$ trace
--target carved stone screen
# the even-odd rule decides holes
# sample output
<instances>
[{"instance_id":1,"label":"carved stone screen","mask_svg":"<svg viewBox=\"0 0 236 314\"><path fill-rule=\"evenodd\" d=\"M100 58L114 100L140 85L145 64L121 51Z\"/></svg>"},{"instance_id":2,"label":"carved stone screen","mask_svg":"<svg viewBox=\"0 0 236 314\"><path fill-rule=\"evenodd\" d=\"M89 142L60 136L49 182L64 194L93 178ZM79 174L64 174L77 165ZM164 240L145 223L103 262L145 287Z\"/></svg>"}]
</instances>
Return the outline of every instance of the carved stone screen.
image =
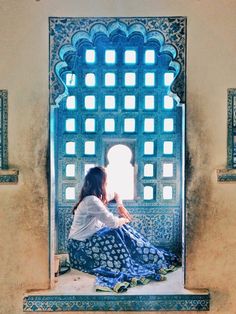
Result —
<instances>
[{"instance_id":1,"label":"carved stone screen","mask_svg":"<svg viewBox=\"0 0 236 314\"><path fill-rule=\"evenodd\" d=\"M55 205L55 221L56 249L58 253L66 252L66 243L72 218L71 209L76 202L86 171L93 165L109 165L112 152L121 146L126 147L130 159L127 163L130 168L132 188L129 192L124 203L134 217L132 225L150 240L153 244L180 252L181 248L183 181L182 169L183 155L183 111L182 104L185 104L185 18L178 17L136 18L50 18L50 93L52 146L52 165L55 170L55 197L52 201ZM126 172L120 162L120 174L126 181Z\"/></svg>"}]
</instances>

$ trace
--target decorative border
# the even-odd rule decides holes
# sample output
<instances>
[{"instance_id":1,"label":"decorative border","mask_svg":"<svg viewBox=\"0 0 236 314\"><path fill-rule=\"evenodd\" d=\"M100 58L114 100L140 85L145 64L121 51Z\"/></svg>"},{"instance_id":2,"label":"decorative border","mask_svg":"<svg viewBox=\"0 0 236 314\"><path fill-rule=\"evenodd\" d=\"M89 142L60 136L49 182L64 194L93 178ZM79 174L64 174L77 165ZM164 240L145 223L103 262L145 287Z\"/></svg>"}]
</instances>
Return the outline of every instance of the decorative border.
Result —
<instances>
[{"instance_id":1,"label":"decorative border","mask_svg":"<svg viewBox=\"0 0 236 314\"><path fill-rule=\"evenodd\" d=\"M8 118L8 94L7 90L0 90L0 169L7 169L8 167Z\"/></svg>"},{"instance_id":2,"label":"decorative border","mask_svg":"<svg viewBox=\"0 0 236 314\"><path fill-rule=\"evenodd\" d=\"M18 182L18 177L19 171L14 169L8 169L8 91L6 90L0 90L0 185L5 184L14 184Z\"/></svg>"},{"instance_id":3,"label":"decorative border","mask_svg":"<svg viewBox=\"0 0 236 314\"><path fill-rule=\"evenodd\" d=\"M50 73L49 77L50 83L50 105L57 105L57 100L59 95L63 95L65 90L63 83L59 80L56 72L61 70L61 67L65 65L63 61L63 54L68 47L72 47L71 44L72 37L78 32L85 34L85 36L89 36L90 31L97 26L102 30L105 26L106 30L113 25L118 25L122 29L124 22L128 27L129 32L133 27L137 27L137 31L142 31L143 28L148 32L154 30L159 30L154 33L163 40L167 49L170 49L175 55L175 60L180 66L180 71L172 86L172 92L180 97L180 103L186 103L186 93L185 89L186 83L186 67L185 69L186 57L185 53L186 49L186 17L113 17L100 17L96 18L90 17L49 17L50 49ZM69 36L64 36L65 32Z\"/></svg>"},{"instance_id":4,"label":"decorative border","mask_svg":"<svg viewBox=\"0 0 236 314\"><path fill-rule=\"evenodd\" d=\"M227 137L227 168L230 169L236 168L236 162L234 162L234 149L236 149L234 145L234 130L236 127L236 88L231 88L227 90L227 128L228 132Z\"/></svg>"},{"instance_id":5,"label":"decorative border","mask_svg":"<svg viewBox=\"0 0 236 314\"><path fill-rule=\"evenodd\" d=\"M201 294L196 293L191 294L167 295L141 295L123 296L117 295L118 296L111 295L99 296L89 295L91 296L83 295L65 295L61 296L51 295L30 295L25 297L23 303L23 312L50 312L83 311L162 311L209 311L210 296L208 292Z\"/></svg>"}]
</instances>

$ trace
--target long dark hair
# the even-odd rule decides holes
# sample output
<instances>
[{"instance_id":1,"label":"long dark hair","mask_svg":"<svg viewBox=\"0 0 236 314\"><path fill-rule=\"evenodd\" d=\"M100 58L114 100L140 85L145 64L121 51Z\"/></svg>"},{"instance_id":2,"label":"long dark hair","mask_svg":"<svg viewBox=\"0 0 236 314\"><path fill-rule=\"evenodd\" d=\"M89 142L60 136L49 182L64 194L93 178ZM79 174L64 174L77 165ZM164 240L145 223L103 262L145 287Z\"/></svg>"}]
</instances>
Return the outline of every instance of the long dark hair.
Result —
<instances>
[{"instance_id":1,"label":"long dark hair","mask_svg":"<svg viewBox=\"0 0 236 314\"><path fill-rule=\"evenodd\" d=\"M105 168L98 166L96 167L90 168L86 175L84 179L84 182L80 193L79 200L75 206L73 208L73 214L74 214L77 207L80 203L86 196L93 195L98 197L105 205L107 202L106 186L105 186L107 175L105 169Z\"/></svg>"}]
</instances>

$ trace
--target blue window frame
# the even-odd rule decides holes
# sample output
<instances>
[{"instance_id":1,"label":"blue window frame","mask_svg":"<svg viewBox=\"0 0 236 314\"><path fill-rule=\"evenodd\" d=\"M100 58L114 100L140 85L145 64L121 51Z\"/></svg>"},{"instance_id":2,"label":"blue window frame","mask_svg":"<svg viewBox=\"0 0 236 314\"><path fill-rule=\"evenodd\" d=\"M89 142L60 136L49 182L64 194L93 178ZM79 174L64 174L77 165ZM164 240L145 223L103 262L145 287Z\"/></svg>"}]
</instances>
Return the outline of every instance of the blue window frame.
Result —
<instances>
[{"instance_id":1,"label":"blue window frame","mask_svg":"<svg viewBox=\"0 0 236 314\"><path fill-rule=\"evenodd\" d=\"M176 44L171 28L164 29L161 18L129 18L67 19L65 25L59 18L51 22L63 28L64 40L57 34L55 25L51 48L51 100L56 105L53 111L53 133L55 177L56 252L61 253L66 252L66 242L72 218L71 209L77 199L84 177L89 167L96 165L108 165L108 152L114 145L121 144L127 146L132 153L131 163L134 170L134 197L124 202L135 218L133 225L155 244L181 252L181 237L183 185L182 167L183 155L182 110L181 103L185 103L185 87L184 18L178 21L180 28L176 31L182 40ZM157 228L160 218L167 222L165 233L161 235ZM56 76L56 83L52 79L54 72ZM166 24L173 23L170 17Z\"/></svg>"}]
</instances>

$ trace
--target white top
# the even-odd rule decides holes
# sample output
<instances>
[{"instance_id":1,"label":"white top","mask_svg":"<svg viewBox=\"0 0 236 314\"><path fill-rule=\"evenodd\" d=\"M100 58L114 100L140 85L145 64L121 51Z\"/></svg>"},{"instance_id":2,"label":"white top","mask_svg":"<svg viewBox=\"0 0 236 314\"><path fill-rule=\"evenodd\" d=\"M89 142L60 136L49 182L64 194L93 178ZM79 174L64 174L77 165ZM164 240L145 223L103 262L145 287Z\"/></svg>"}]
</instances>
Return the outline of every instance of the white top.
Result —
<instances>
[{"instance_id":1,"label":"white top","mask_svg":"<svg viewBox=\"0 0 236 314\"><path fill-rule=\"evenodd\" d=\"M93 195L89 195L84 198L78 206L75 212L73 222L70 230L69 237L76 240L83 241L90 237L96 232L106 226L113 228L117 228L127 222L127 219L118 217L113 215L103 203L99 198Z\"/></svg>"}]
</instances>

